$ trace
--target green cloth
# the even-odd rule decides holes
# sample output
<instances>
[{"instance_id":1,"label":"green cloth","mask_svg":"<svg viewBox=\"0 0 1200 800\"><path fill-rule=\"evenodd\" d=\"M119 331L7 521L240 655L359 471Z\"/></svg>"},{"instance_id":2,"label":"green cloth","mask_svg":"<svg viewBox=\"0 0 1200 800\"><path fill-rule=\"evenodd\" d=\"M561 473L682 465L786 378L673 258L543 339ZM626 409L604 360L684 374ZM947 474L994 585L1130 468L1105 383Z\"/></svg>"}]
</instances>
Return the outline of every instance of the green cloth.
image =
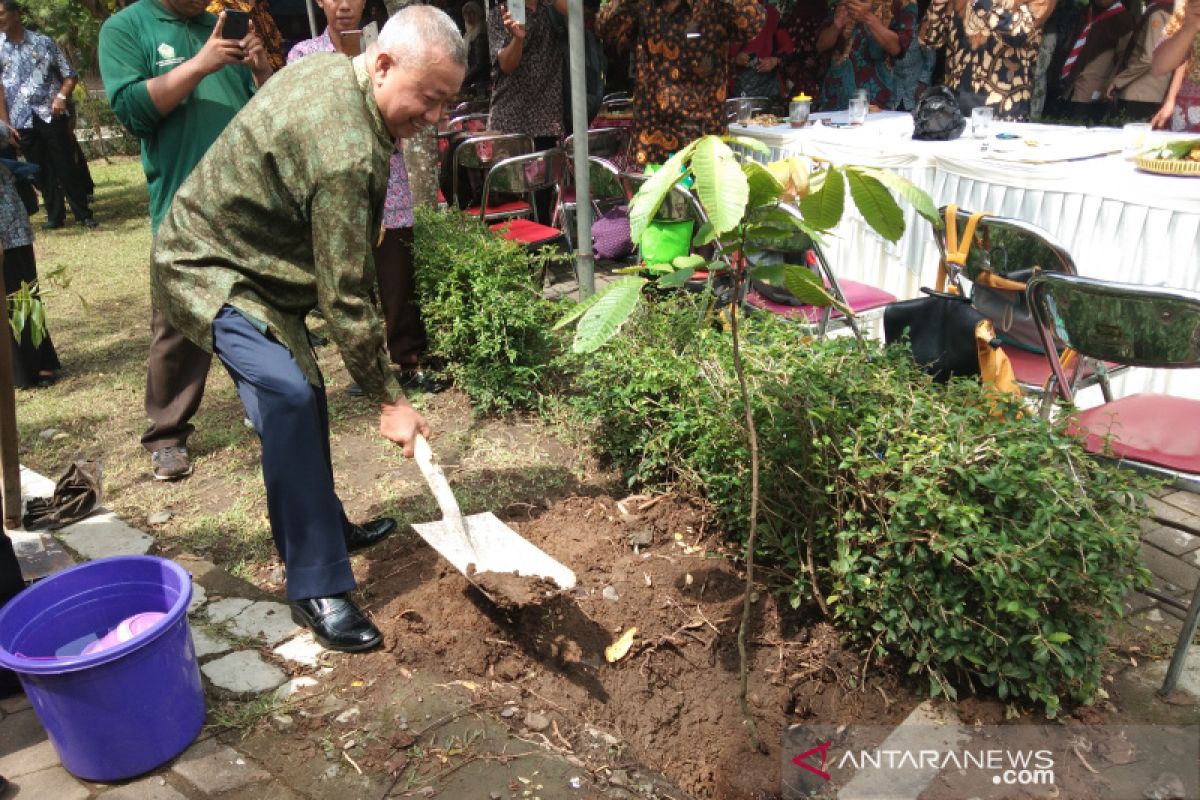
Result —
<instances>
[{"instance_id":1,"label":"green cloth","mask_svg":"<svg viewBox=\"0 0 1200 800\"><path fill-rule=\"evenodd\" d=\"M209 38L218 18L207 12L186 20L165 9L158 0L139 0L108 19L101 28L99 43L99 63L109 102L116 116L141 142L142 163L148 181L152 230L158 228L176 191L229 122L255 93L253 75L246 66L227 66L201 80L192 94L166 116L159 113L150 98L145 82L166 73L198 53Z\"/></svg>"},{"instance_id":2,"label":"green cloth","mask_svg":"<svg viewBox=\"0 0 1200 800\"><path fill-rule=\"evenodd\" d=\"M374 401L394 403L402 393L390 368L377 296L373 247L379 234L394 144L379 111L362 56L352 61L335 52L309 55L272 77L227 128L180 188L157 234L150 278L153 301L177 330L204 349L212 351L212 320L226 303L262 324L289 350L313 386L323 385L304 322L307 312L320 307L351 376Z\"/></svg>"}]
</instances>

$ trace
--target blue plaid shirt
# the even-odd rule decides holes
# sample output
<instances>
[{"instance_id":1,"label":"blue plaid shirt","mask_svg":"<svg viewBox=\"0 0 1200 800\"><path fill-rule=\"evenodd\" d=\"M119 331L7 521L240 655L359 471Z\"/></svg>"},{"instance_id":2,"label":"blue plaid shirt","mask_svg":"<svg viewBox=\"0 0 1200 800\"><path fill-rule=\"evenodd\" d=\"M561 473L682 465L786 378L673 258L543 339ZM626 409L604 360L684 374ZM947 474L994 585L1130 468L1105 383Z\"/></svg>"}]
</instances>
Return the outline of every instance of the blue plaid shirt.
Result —
<instances>
[{"instance_id":1,"label":"blue plaid shirt","mask_svg":"<svg viewBox=\"0 0 1200 800\"><path fill-rule=\"evenodd\" d=\"M51 106L65 79L77 75L70 63L54 41L43 34L26 30L23 41L16 43L9 40L6 35L0 33L0 75L12 126L18 130L32 128L34 116L47 123L51 118Z\"/></svg>"}]
</instances>

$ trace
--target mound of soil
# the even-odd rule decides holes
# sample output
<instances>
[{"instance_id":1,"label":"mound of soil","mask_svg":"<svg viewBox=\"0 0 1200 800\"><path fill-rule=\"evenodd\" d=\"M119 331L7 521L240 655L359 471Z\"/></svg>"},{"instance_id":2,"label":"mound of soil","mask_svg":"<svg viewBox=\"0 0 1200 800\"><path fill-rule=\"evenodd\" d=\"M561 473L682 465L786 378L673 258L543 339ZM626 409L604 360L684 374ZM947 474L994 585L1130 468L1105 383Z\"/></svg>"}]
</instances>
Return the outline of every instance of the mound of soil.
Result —
<instances>
[{"instance_id":1,"label":"mound of soil","mask_svg":"<svg viewBox=\"0 0 1200 800\"><path fill-rule=\"evenodd\" d=\"M864 685L862 658L843 649L830 626L781 608L765 593L756 602L747 643L751 661L748 697L766 753L751 749L738 704L737 628L741 617L743 579L726 556L702 506L686 499L633 497L619 502L604 496L576 496L542 509L519 506L498 514L519 533L577 572L579 587L525 605L497 609L413 534L402 535L372 551L368 574L361 576L371 614L386 636L386 649L356 657L353 679L368 682L395 674L399 665L436 670L475 684L496 703L515 700L542 708L551 723L552 742L585 755L585 730L602 729L623 742L617 753L603 754L610 769L641 762L658 770L691 794L704 798L765 798L778 794L781 735L789 724L812 720L887 724L900 721L917 702L895 674L873 667ZM604 650L632 626L638 628L632 647L617 663L607 663Z\"/></svg>"}]
</instances>

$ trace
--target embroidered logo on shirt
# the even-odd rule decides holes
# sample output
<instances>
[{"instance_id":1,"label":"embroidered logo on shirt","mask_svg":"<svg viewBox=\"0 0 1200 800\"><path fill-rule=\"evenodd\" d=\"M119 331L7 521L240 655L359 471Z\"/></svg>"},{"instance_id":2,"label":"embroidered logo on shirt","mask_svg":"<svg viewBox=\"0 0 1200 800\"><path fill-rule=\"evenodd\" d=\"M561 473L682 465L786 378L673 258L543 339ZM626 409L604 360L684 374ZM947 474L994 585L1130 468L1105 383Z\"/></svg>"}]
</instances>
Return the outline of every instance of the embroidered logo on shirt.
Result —
<instances>
[{"instance_id":1,"label":"embroidered logo on shirt","mask_svg":"<svg viewBox=\"0 0 1200 800\"><path fill-rule=\"evenodd\" d=\"M163 43L158 46L157 51L163 60L169 60L174 59L176 54L174 48L170 45L166 43Z\"/></svg>"}]
</instances>

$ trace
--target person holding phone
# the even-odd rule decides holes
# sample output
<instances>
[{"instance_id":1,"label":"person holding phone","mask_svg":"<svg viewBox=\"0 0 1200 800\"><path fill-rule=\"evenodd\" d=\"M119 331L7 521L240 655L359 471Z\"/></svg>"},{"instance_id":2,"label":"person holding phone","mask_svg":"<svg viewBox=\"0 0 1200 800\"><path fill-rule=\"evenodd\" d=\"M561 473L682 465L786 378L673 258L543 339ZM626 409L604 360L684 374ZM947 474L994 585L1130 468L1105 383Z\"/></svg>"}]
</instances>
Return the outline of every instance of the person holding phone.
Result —
<instances>
[{"instance_id":1,"label":"person holding phone","mask_svg":"<svg viewBox=\"0 0 1200 800\"><path fill-rule=\"evenodd\" d=\"M8 108L0 122L17 132L19 145L28 161L39 166L38 186L42 193L47 216L45 227L51 229L62 228L65 222L64 196L79 225L93 229L97 223L89 207L86 169L82 169L74 157L75 144L70 126L68 101L77 83L77 75L69 61L54 41L44 34L26 30L22 20L23 8L19 0L1 0L0 5L0 82Z\"/></svg>"},{"instance_id":2,"label":"person holding phone","mask_svg":"<svg viewBox=\"0 0 1200 800\"><path fill-rule=\"evenodd\" d=\"M247 14L247 22L261 41L264 48L270 65L273 71L278 71L286 65L281 33L268 9L266 0L210 0L207 10L213 14L219 14L223 11L235 11ZM241 38L247 34L244 32L235 37L226 35L227 38Z\"/></svg>"},{"instance_id":3,"label":"person holding phone","mask_svg":"<svg viewBox=\"0 0 1200 800\"><path fill-rule=\"evenodd\" d=\"M402 149L397 147L391 157L387 198L384 210L382 237L375 246L374 256L389 352L392 362L401 369L400 382L406 388L433 393L446 389L447 385L421 366L421 358L427 346L427 335L417 300L413 256L414 224L413 203ZM352 57L357 55L361 45L360 24L366 0L318 0L329 24L321 36L299 42L288 53L288 63L292 64L305 57L319 52L339 52ZM354 396L362 396L362 388L353 382L347 391Z\"/></svg>"},{"instance_id":4,"label":"person holding phone","mask_svg":"<svg viewBox=\"0 0 1200 800\"><path fill-rule=\"evenodd\" d=\"M206 0L138 0L105 21L99 36L99 59L101 72L114 115L140 139L142 163L148 182L152 231L156 231L179 187L225 127L273 73L260 38L253 30L239 40L224 37L225 15L215 16L205 10ZM144 405L151 424L140 440L151 454L152 476L159 480L176 480L192 474L192 464L186 441L194 429L191 420L200 405L212 356L180 335L152 304L151 340Z\"/></svg>"},{"instance_id":5,"label":"person holding phone","mask_svg":"<svg viewBox=\"0 0 1200 800\"><path fill-rule=\"evenodd\" d=\"M553 15L557 13L565 20L567 13L567 0L510 0L508 4L496 3L488 14L488 36L491 59L495 66L488 129L498 132L528 134L533 140L536 151L555 147L563 134L563 56L565 44L560 34L560 25ZM537 216L544 223L549 221L554 190L541 190L535 197Z\"/></svg>"}]
</instances>

